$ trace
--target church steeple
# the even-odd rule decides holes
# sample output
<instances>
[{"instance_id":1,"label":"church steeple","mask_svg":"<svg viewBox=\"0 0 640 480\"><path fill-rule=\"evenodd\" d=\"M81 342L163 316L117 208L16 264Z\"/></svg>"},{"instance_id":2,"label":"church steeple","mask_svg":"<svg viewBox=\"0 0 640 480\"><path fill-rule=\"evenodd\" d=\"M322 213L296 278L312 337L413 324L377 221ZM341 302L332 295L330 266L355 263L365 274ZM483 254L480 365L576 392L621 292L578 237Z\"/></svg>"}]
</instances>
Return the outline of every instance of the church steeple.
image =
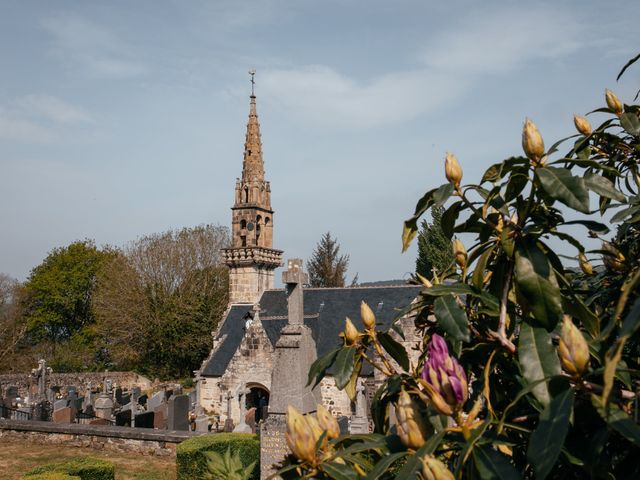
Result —
<instances>
[{"instance_id":1,"label":"church steeple","mask_svg":"<svg viewBox=\"0 0 640 480\"><path fill-rule=\"evenodd\" d=\"M235 200L232 210L232 248L224 250L226 264L230 269L230 303L256 303L264 290L274 288L274 269L282 265L282 251L273 249L273 210L271 209L270 184L265 180L265 176L260 129L256 107L256 97L254 91L254 79L255 71L251 71L252 79L252 93L250 97L250 108L247 126L241 178L236 179Z\"/></svg>"}]
</instances>

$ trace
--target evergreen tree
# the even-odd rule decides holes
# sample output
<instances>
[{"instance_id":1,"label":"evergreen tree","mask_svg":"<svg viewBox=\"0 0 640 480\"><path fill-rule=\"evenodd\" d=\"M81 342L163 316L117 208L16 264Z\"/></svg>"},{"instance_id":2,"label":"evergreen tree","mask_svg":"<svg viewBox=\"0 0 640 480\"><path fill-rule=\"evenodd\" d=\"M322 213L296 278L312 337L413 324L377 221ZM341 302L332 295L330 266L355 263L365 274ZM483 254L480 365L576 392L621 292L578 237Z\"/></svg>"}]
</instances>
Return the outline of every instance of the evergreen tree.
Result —
<instances>
[{"instance_id":1,"label":"evergreen tree","mask_svg":"<svg viewBox=\"0 0 640 480\"><path fill-rule=\"evenodd\" d=\"M431 212L432 220L429 224L426 219L422 221L421 228L418 234L418 256L416 260L416 272L430 280L433 276L433 267L439 272L441 272L448 268L454 261L454 257L451 245L451 241L444 234L441 227L441 219L444 208L433 208Z\"/></svg>"},{"instance_id":2,"label":"evergreen tree","mask_svg":"<svg viewBox=\"0 0 640 480\"><path fill-rule=\"evenodd\" d=\"M347 268L349 261L349 255L346 254L340 255L339 251L340 247L336 238L332 238L330 232L326 232L318 243L313 253L311 258L307 263L307 269L309 274L310 284L313 287L344 287Z\"/></svg>"}]
</instances>

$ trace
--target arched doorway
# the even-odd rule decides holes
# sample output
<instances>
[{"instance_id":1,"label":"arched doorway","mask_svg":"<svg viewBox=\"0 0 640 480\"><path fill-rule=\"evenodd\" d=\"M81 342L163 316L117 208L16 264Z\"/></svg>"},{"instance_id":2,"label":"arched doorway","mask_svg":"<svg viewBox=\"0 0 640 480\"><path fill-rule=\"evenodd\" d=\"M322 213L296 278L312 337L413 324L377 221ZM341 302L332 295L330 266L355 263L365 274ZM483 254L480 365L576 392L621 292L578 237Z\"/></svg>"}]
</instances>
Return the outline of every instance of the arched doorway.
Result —
<instances>
[{"instance_id":1,"label":"arched doorway","mask_svg":"<svg viewBox=\"0 0 640 480\"><path fill-rule=\"evenodd\" d=\"M255 419L256 423L265 419L267 414L269 401L269 392L267 388L260 384L254 383L250 383L246 385L250 392L246 396L246 409L248 410L254 407L256 408L255 415Z\"/></svg>"}]
</instances>

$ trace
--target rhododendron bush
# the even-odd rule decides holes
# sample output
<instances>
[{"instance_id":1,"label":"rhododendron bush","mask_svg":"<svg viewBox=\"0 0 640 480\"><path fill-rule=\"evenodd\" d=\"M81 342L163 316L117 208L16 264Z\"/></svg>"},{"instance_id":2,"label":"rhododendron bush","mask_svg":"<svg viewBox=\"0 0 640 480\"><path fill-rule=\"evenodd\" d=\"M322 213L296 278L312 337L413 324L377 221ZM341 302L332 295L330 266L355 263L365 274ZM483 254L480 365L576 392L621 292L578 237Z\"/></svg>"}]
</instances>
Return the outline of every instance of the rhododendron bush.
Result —
<instances>
[{"instance_id":1,"label":"rhododendron bush","mask_svg":"<svg viewBox=\"0 0 640 480\"><path fill-rule=\"evenodd\" d=\"M522 137L523 154L489 166L478 184L464 183L462 163L447 153L444 172L447 182L427 192L417 203L414 215L404 223L402 242L405 250L416 234L419 219L432 207L443 207L442 230L451 239L456 261L429 280L419 276L414 280L423 286L418 299L398 315L413 314L422 340L417 361L393 338L402 333L395 324L389 331L378 330L373 310L363 303L359 323L347 319L340 346L314 362L308 381L317 385L330 367L337 385L354 399L357 376L367 362L384 378L369 409L376 429L372 435L340 435L334 418L323 408L317 417L290 411L286 440L293 453L282 463L279 475L285 478L381 479L522 478L640 478L640 427L638 421L640 296L640 106L626 103L607 89L602 107L586 116L573 117L577 133L548 147L533 120L525 120Z\"/></svg>"}]
</instances>

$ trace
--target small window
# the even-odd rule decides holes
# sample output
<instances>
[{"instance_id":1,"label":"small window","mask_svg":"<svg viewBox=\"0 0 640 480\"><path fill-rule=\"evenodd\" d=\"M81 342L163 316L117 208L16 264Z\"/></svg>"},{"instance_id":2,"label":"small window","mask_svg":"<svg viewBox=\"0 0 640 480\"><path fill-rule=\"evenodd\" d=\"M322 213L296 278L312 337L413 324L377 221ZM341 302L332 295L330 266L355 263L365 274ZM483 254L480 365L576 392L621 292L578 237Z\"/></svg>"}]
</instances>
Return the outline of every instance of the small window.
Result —
<instances>
[{"instance_id":1,"label":"small window","mask_svg":"<svg viewBox=\"0 0 640 480\"><path fill-rule=\"evenodd\" d=\"M265 225L268 225L270 223L270 219L269 217L265 217Z\"/></svg>"},{"instance_id":2,"label":"small window","mask_svg":"<svg viewBox=\"0 0 640 480\"><path fill-rule=\"evenodd\" d=\"M241 245L242 247L246 247L247 245L246 238L247 237L243 235L243 236L239 237L241 238Z\"/></svg>"},{"instance_id":3,"label":"small window","mask_svg":"<svg viewBox=\"0 0 640 480\"><path fill-rule=\"evenodd\" d=\"M240 223L240 228L242 229L246 229L247 223L248 222L244 219L242 219Z\"/></svg>"},{"instance_id":4,"label":"small window","mask_svg":"<svg viewBox=\"0 0 640 480\"><path fill-rule=\"evenodd\" d=\"M249 202L249 189L250 188L246 187L244 189L244 202L247 203Z\"/></svg>"}]
</instances>

